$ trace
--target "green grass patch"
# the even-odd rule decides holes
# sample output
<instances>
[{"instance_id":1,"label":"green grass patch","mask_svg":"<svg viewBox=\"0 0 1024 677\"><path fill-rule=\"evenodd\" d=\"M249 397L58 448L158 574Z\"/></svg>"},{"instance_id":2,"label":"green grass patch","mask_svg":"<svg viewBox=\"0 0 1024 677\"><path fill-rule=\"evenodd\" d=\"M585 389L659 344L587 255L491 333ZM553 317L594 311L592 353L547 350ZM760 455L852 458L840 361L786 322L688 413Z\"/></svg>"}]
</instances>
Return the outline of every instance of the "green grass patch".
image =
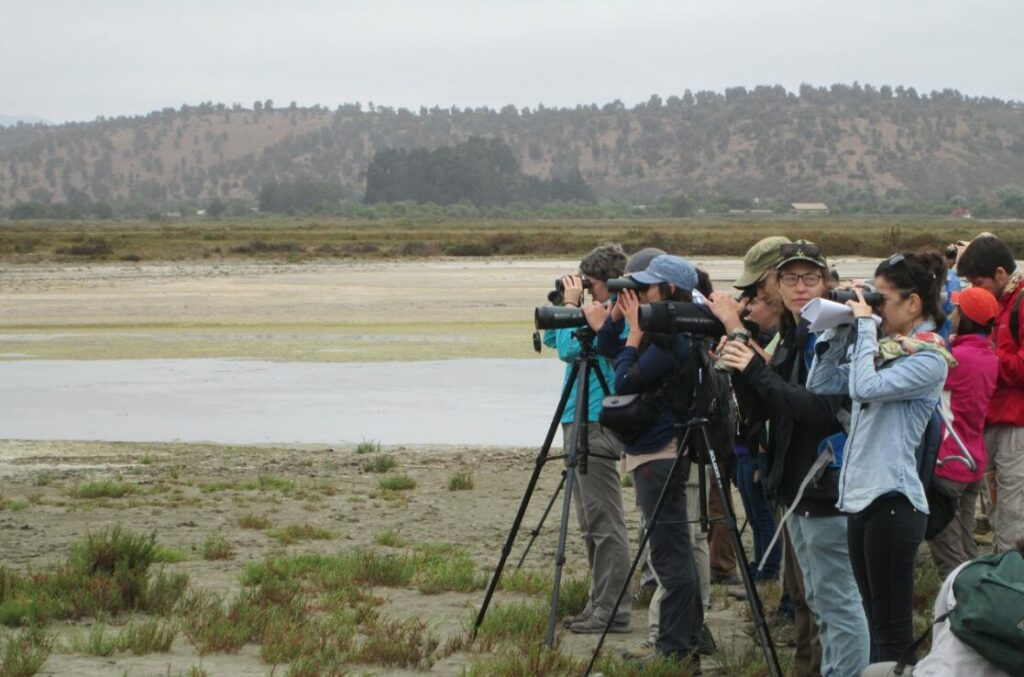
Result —
<instances>
[{"instance_id":1,"label":"green grass patch","mask_svg":"<svg viewBox=\"0 0 1024 677\"><path fill-rule=\"evenodd\" d=\"M478 573L476 565L470 555L464 549L445 544L427 544L417 546L415 556L415 580L418 590L425 594L434 594L450 591L468 592L484 588L487 582L486 577Z\"/></svg>"},{"instance_id":2,"label":"green grass patch","mask_svg":"<svg viewBox=\"0 0 1024 677\"><path fill-rule=\"evenodd\" d=\"M72 652L82 653L91 656L107 657L113 655L119 648L117 636L112 636L107 632L108 628L104 623L95 623L87 634L78 633L71 636L69 643Z\"/></svg>"},{"instance_id":3,"label":"green grass patch","mask_svg":"<svg viewBox=\"0 0 1024 677\"><path fill-rule=\"evenodd\" d=\"M248 513L238 518L238 525L242 528L257 530L263 530L269 528L271 525L271 521L264 515L256 515L252 513Z\"/></svg>"},{"instance_id":4,"label":"green grass patch","mask_svg":"<svg viewBox=\"0 0 1024 677\"><path fill-rule=\"evenodd\" d=\"M416 481L407 475L403 474L398 474L381 478L378 483L379 489L387 491L407 491L416 488Z\"/></svg>"},{"instance_id":5,"label":"green grass patch","mask_svg":"<svg viewBox=\"0 0 1024 677\"><path fill-rule=\"evenodd\" d=\"M187 577L181 574L169 576L161 572L152 577L149 569L158 556L155 535L137 536L114 526L112 530L90 535L83 541L72 546L66 562L43 571L24 575L0 568L0 624L11 626L43 625L53 619L77 619L85 616L98 617L132 611L167 613L183 592L188 583Z\"/></svg>"},{"instance_id":6,"label":"green grass patch","mask_svg":"<svg viewBox=\"0 0 1024 677\"><path fill-rule=\"evenodd\" d=\"M92 481L83 483L75 487L72 491L72 496L76 498L86 499L109 498L121 498L137 493L138 489L136 485L119 480L102 480L98 481Z\"/></svg>"},{"instance_id":7,"label":"green grass patch","mask_svg":"<svg viewBox=\"0 0 1024 677\"><path fill-rule=\"evenodd\" d=\"M153 562L158 563L171 564L186 561L190 558L189 554L181 548L159 544L157 544L153 556Z\"/></svg>"},{"instance_id":8,"label":"green grass patch","mask_svg":"<svg viewBox=\"0 0 1024 677\"><path fill-rule=\"evenodd\" d=\"M549 605L543 602L529 602L499 603L491 606L479 628L473 644L474 649L480 651L492 651L498 643L509 641L516 643L533 643L542 644L547 628L550 611ZM475 611L472 619L475 623Z\"/></svg>"},{"instance_id":9,"label":"green grass patch","mask_svg":"<svg viewBox=\"0 0 1024 677\"><path fill-rule=\"evenodd\" d=\"M145 454L139 458L139 463L146 466L151 465L155 462L154 456L150 454Z\"/></svg>"},{"instance_id":10,"label":"green grass patch","mask_svg":"<svg viewBox=\"0 0 1024 677\"><path fill-rule=\"evenodd\" d=\"M239 483L226 481L216 481L214 482L203 483L199 485L199 488L202 493L214 493L231 490L236 490L240 488Z\"/></svg>"},{"instance_id":11,"label":"green grass patch","mask_svg":"<svg viewBox=\"0 0 1024 677\"><path fill-rule=\"evenodd\" d=\"M512 592L533 595L543 593L548 594L553 586L553 576L547 572L519 569L504 573L499 583L500 589Z\"/></svg>"},{"instance_id":12,"label":"green grass patch","mask_svg":"<svg viewBox=\"0 0 1024 677\"><path fill-rule=\"evenodd\" d=\"M40 671L48 658L52 650L53 642L51 637L38 628L28 628L16 633L6 633L0 634L0 677L30 677Z\"/></svg>"},{"instance_id":13,"label":"green grass patch","mask_svg":"<svg viewBox=\"0 0 1024 677\"><path fill-rule=\"evenodd\" d=\"M204 560L225 560L234 558L235 551L232 545L221 534L210 534L204 541L201 549L201 553Z\"/></svg>"},{"instance_id":14,"label":"green grass patch","mask_svg":"<svg viewBox=\"0 0 1024 677\"><path fill-rule=\"evenodd\" d=\"M471 664L465 674L471 677L542 677L560 675L582 674L586 664L580 660L564 654L557 649L548 649L541 640L534 642L523 642L513 647L505 646L488 656Z\"/></svg>"},{"instance_id":15,"label":"green grass patch","mask_svg":"<svg viewBox=\"0 0 1024 677\"><path fill-rule=\"evenodd\" d=\"M135 655L144 655L152 653L168 653L179 631L177 622L164 621L156 618L129 624L122 629L117 638L119 650L130 652Z\"/></svg>"},{"instance_id":16,"label":"green grass patch","mask_svg":"<svg viewBox=\"0 0 1024 677\"><path fill-rule=\"evenodd\" d=\"M376 454L369 460L365 461L362 465L362 471L374 473L385 473L397 467L397 462L392 456L385 454Z\"/></svg>"},{"instance_id":17,"label":"green grass patch","mask_svg":"<svg viewBox=\"0 0 1024 677\"><path fill-rule=\"evenodd\" d=\"M382 546L396 548L400 548L405 546L406 542L396 530L389 529L375 535L374 540L375 543Z\"/></svg>"},{"instance_id":18,"label":"green grass patch","mask_svg":"<svg viewBox=\"0 0 1024 677\"><path fill-rule=\"evenodd\" d=\"M474 483L472 474L465 471L459 471L452 474L448 480L447 487L449 491L470 490L474 489Z\"/></svg>"},{"instance_id":19,"label":"green grass patch","mask_svg":"<svg viewBox=\"0 0 1024 677\"><path fill-rule=\"evenodd\" d=\"M266 534L284 544L293 544L300 541L313 540L328 540L334 538L335 534L327 530L305 523L301 524L293 524L266 530Z\"/></svg>"},{"instance_id":20,"label":"green grass patch","mask_svg":"<svg viewBox=\"0 0 1024 677\"><path fill-rule=\"evenodd\" d=\"M421 669L429 669L433 662L432 657L439 644L437 636L429 630L426 622L416 618L408 618L403 620L375 620L365 625L363 631L366 636L354 658L359 662L380 665L387 667L399 667Z\"/></svg>"},{"instance_id":21,"label":"green grass patch","mask_svg":"<svg viewBox=\"0 0 1024 677\"><path fill-rule=\"evenodd\" d=\"M363 454L380 453L381 449L381 443L373 440L364 440L355 446L355 454Z\"/></svg>"}]
</instances>

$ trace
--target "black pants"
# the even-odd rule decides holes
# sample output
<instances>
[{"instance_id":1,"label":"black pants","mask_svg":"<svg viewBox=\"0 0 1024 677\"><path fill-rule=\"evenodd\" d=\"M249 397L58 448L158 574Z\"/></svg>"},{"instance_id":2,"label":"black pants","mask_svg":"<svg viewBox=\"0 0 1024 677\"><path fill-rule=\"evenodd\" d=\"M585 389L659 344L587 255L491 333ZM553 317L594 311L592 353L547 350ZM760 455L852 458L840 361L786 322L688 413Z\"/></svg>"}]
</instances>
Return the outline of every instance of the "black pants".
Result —
<instances>
[{"instance_id":1,"label":"black pants","mask_svg":"<svg viewBox=\"0 0 1024 677\"><path fill-rule=\"evenodd\" d=\"M650 532L650 558L658 579L665 591L661 601L659 628L656 649L660 655L685 656L696 649L703 622L703 609L700 596L700 588L687 519L685 485L689 470L689 461L683 459L662 506L656 522ZM674 461L670 458L647 462L634 470L634 482L638 500L648 524Z\"/></svg>"},{"instance_id":2,"label":"black pants","mask_svg":"<svg viewBox=\"0 0 1024 677\"><path fill-rule=\"evenodd\" d=\"M848 541L852 567L863 601L872 639L872 661L897 661L905 649L913 640L913 610L914 566L917 549L923 539L928 516L916 510L904 495L878 497L864 510L848 518Z\"/></svg>"}]
</instances>

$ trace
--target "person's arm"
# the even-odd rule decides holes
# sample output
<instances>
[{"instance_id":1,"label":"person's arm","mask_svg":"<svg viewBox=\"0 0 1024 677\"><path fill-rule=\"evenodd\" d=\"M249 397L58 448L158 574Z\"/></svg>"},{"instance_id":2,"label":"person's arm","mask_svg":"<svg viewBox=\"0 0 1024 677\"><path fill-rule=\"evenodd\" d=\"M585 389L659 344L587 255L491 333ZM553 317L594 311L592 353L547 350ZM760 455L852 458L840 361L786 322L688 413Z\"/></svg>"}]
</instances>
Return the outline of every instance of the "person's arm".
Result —
<instances>
[{"instance_id":1,"label":"person's arm","mask_svg":"<svg viewBox=\"0 0 1024 677\"><path fill-rule=\"evenodd\" d=\"M749 384L760 396L761 401L773 412L786 414L798 421L807 422L821 422L835 419L844 399L843 395L823 395L810 392L807 388L787 382L779 374L772 370L758 357L754 357L740 375L741 379Z\"/></svg>"},{"instance_id":2,"label":"person's arm","mask_svg":"<svg viewBox=\"0 0 1024 677\"><path fill-rule=\"evenodd\" d=\"M596 352L600 355L612 360L616 359L625 344L625 340L628 333L628 327L624 320L615 321L613 317L609 316L596 334Z\"/></svg>"},{"instance_id":3,"label":"person's arm","mask_svg":"<svg viewBox=\"0 0 1024 677\"><path fill-rule=\"evenodd\" d=\"M655 389L672 370L675 362L673 354L654 345L649 345L642 353L636 348L628 345L619 353L615 363L615 392L619 394L639 393Z\"/></svg>"},{"instance_id":4,"label":"person's arm","mask_svg":"<svg viewBox=\"0 0 1024 677\"><path fill-rule=\"evenodd\" d=\"M556 349L557 347L557 330L553 329L545 329L543 336L543 344L549 348Z\"/></svg>"},{"instance_id":5,"label":"person's arm","mask_svg":"<svg viewBox=\"0 0 1024 677\"><path fill-rule=\"evenodd\" d=\"M945 381L947 370L945 359L936 351L920 351L892 366L881 370L875 369L875 356L878 350L877 332L874 323L870 318L857 320L858 336L850 366L850 397L858 402L889 402L927 397L934 392L935 386Z\"/></svg>"},{"instance_id":6,"label":"person's arm","mask_svg":"<svg viewBox=\"0 0 1024 677\"><path fill-rule=\"evenodd\" d=\"M805 386L810 392L825 395L833 395L846 394L849 389L849 364L839 364L846 352L848 328L841 328L837 330L827 330L821 333L815 346L815 353Z\"/></svg>"},{"instance_id":7,"label":"person's arm","mask_svg":"<svg viewBox=\"0 0 1024 677\"><path fill-rule=\"evenodd\" d=\"M547 330L545 337L545 343L547 343L547 332L552 332L554 335L554 347L557 351L560 360L570 363L580 354L581 350L580 344L578 340L575 336L576 329L572 328L561 328L563 329Z\"/></svg>"}]
</instances>

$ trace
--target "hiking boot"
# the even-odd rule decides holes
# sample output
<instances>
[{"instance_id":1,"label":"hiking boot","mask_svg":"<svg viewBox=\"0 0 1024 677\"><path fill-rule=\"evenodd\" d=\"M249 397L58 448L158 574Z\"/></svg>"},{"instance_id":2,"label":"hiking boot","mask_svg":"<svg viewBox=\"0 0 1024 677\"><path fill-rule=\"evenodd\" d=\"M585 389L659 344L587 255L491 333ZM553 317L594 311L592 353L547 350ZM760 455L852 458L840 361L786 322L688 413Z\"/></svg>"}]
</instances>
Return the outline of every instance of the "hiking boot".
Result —
<instances>
[{"instance_id":1,"label":"hiking boot","mask_svg":"<svg viewBox=\"0 0 1024 677\"><path fill-rule=\"evenodd\" d=\"M578 614L567 616L562 618L561 623L564 628L568 628L573 624L584 621L590 618L591 614L585 611Z\"/></svg>"},{"instance_id":2,"label":"hiking boot","mask_svg":"<svg viewBox=\"0 0 1024 677\"><path fill-rule=\"evenodd\" d=\"M623 660L630 661L643 662L649 660L655 653L656 649L654 643L648 639L643 642L636 649L625 649L620 654Z\"/></svg>"},{"instance_id":3,"label":"hiking boot","mask_svg":"<svg viewBox=\"0 0 1024 677\"><path fill-rule=\"evenodd\" d=\"M604 632L606 621L601 620L594 616L591 616L583 620L572 623L568 628L571 633L578 634L600 634ZM610 633L627 633L631 632L631 620L613 622L608 631Z\"/></svg>"}]
</instances>

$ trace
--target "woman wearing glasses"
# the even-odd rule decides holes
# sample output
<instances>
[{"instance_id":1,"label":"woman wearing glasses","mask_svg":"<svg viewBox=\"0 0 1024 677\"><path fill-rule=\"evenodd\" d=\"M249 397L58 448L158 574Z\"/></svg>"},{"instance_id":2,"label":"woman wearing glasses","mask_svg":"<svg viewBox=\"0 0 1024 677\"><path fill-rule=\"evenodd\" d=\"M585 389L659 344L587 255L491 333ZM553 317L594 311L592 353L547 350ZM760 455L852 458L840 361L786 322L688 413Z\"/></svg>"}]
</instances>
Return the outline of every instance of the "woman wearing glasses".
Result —
<instances>
[{"instance_id":1,"label":"woman wearing glasses","mask_svg":"<svg viewBox=\"0 0 1024 677\"><path fill-rule=\"evenodd\" d=\"M805 386L814 351L814 337L800 313L810 300L827 295L829 267L819 247L807 241L782 245L776 274L784 309L779 330L780 339L768 363L740 341L730 341L722 348L722 362L736 372L732 382L743 409L769 422L767 490L787 509L786 525L801 572L806 602L816 617L821 645L821 674L827 676L859 675L869 659L868 627L851 566L847 542L847 519L837 508L838 470L830 467L815 467L823 441L842 432L838 419L846 399L842 394L824 395L811 393ZM798 629L800 641L813 643L811 632ZM811 646L800 646L796 650L810 652Z\"/></svg>"},{"instance_id":2,"label":"woman wearing glasses","mask_svg":"<svg viewBox=\"0 0 1024 677\"><path fill-rule=\"evenodd\" d=\"M900 253L879 264L875 272L875 285L884 300L874 311L882 317L882 340L871 316L874 309L862 300L849 302L854 314L854 326L837 335L831 329L820 336L814 365L808 378L808 388L818 393L848 393L853 402L851 428L839 481L839 508L849 515L849 544L851 561L870 624L873 660L896 660L913 638L912 611L915 555L926 529L928 508L925 492L917 472L916 451L938 400L952 359L935 329L942 321L940 297L946 274L942 258L937 253ZM850 331L854 334L851 348L843 336Z\"/></svg>"}]
</instances>

